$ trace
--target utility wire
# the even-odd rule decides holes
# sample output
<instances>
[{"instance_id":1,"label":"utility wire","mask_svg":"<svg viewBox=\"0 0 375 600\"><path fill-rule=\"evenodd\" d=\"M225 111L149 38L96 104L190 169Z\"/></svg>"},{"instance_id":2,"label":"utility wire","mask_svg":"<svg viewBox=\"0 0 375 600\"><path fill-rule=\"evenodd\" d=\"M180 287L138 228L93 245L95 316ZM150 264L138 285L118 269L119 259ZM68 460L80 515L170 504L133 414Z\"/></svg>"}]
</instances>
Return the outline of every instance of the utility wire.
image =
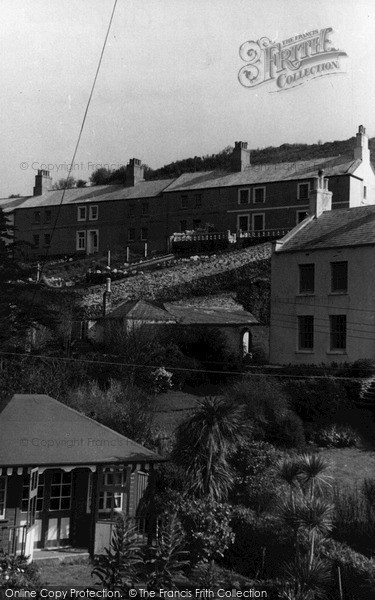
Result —
<instances>
[{"instance_id":1,"label":"utility wire","mask_svg":"<svg viewBox=\"0 0 375 600\"><path fill-rule=\"evenodd\" d=\"M50 243L51 245L56 229L60 214L68 184L80 142L89 108L96 84L106 46L118 0L114 0L114 4L112 10L104 41L101 52L94 79L86 106L79 133L71 161L69 167L68 173L62 193L57 212L51 233ZM49 252L51 246L46 249L44 259L44 263L41 265L40 274L42 274ZM31 318L32 311L34 306L36 294L36 289L29 309L29 318Z\"/></svg>"}]
</instances>

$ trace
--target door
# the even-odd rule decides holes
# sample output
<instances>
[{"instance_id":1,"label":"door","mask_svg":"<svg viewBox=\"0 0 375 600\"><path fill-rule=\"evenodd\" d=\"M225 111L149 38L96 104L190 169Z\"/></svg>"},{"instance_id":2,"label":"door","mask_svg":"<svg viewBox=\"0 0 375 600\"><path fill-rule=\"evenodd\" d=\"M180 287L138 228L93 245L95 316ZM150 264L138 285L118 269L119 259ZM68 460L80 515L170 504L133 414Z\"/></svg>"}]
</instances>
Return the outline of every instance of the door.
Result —
<instances>
[{"instance_id":1,"label":"door","mask_svg":"<svg viewBox=\"0 0 375 600\"><path fill-rule=\"evenodd\" d=\"M87 240L87 252L88 254L92 254L99 251L99 234L98 230L90 230L88 231Z\"/></svg>"},{"instance_id":2,"label":"door","mask_svg":"<svg viewBox=\"0 0 375 600\"><path fill-rule=\"evenodd\" d=\"M25 552L26 556L32 558L34 545L34 541L36 530L36 518L37 496L38 489L39 471L37 467L31 470L30 475L30 480L28 498L28 504L26 520L26 531Z\"/></svg>"}]
</instances>

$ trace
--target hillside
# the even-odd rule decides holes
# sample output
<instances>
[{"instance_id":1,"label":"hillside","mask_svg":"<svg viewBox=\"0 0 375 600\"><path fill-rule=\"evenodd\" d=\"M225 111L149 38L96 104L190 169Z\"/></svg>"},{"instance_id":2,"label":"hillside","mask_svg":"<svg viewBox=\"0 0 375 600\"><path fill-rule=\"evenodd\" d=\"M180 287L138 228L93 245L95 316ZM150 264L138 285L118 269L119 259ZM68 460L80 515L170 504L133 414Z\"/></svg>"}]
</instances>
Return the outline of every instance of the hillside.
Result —
<instances>
[{"instance_id":1,"label":"hillside","mask_svg":"<svg viewBox=\"0 0 375 600\"><path fill-rule=\"evenodd\" d=\"M170 301L177 300L191 296L200 296L214 294L225 291L235 291L244 283L255 277L265 277L269 276L271 249L271 243L266 243L244 249L203 258L187 259L180 264L153 272L145 273L140 273L132 278L112 283L112 305L115 306L124 300L143 299L162 301ZM102 302L104 286L92 286L87 291L80 290L83 297L81 303L87 314L94 316L100 315L102 308Z\"/></svg>"},{"instance_id":2,"label":"hillside","mask_svg":"<svg viewBox=\"0 0 375 600\"><path fill-rule=\"evenodd\" d=\"M343 155L352 155L355 145L355 136L345 140L337 140L329 142L319 142L315 144L293 144L285 143L277 147L271 146L261 149L252 149L251 154L251 165L290 162ZM145 180L179 177L182 173L200 171L221 170L230 170L231 155L233 148L229 146L218 153L210 155L191 157L170 163L158 169L152 169L146 165L145 170ZM125 183L125 167L112 172L101 169L102 173L93 174L93 184L106 183ZM375 138L370 138L369 143L370 151L375 157Z\"/></svg>"}]
</instances>

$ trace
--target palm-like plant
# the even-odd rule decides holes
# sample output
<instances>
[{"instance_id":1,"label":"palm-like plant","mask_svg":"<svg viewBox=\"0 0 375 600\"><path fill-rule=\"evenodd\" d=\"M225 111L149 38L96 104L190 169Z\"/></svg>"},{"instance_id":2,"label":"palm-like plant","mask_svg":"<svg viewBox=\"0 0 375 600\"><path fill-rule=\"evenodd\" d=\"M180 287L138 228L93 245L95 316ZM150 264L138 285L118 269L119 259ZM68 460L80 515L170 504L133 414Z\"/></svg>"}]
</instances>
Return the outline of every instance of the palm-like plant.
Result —
<instances>
[{"instance_id":1,"label":"palm-like plant","mask_svg":"<svg viewBox=\"0 0 375 600\"><path fill-rule=\"evenodd\" d=\"M193 416L179 426L176 433L176 441L173 453L173 460L186 471L188 489L199 496L207 496L219 501L226 499L233 482L233 473L228 460L236 444L241 438L244 432L245 424L243 407L235 404L227 399L208 397L198 401L198 407Z\"/></svg>"},{"instance_id":2,"label":"palm-like plant","mask_svg":"<svg viewBox=\"0 0 375 600\"><path fill-rule=\"evenodd\" d=\"M190 564L188 558L189 554L185 549L185 537L182 527L177 518L176 514L165 518L159 533L156 547L149 547L145 549L143 556L144 562L142 572L146 579L146 584L148 589L155 589L159 588L170 589L175 589L174 579L181 574L184 568Z\"/></svg>"},{"instance_id":3,"label":"palm-like plant","mask_svg":"<svg viewBox=\"0 0 375 600\"><path fill-rule=\"evenodd\" d=\"M142 560L141 554L136 539L137 530L130 518L120 514L115 524L112 536L110 548L105 548L105 554L95 557L94 562L94 566L91 575L96 576L104 587L112 591L118 589L125 591L130 588L134 587L134 583L137 579L137 573Z\"/></svg>"},{"instance_id":4,"label":"palm-like plant","mask_svg":"<svg viewBox=\"0 0 375 600\"><path fill-rule=\"evenodd\" d=\"M318 540L322 541L332 528L333 506L325 494L330 484L330 478L326 473L328 465L319 455L304 455L295 459L287 459L279 465L279 475L290 487L290 497L281 507L281 514L285 523L294 530L296 543L296 559L285 567L287 578L293 582L286 597L295 600L308 600L319 597L320 591L325 585L327 573L327 566L316 556L316 546Z\"/></svg>"}]
</instances>

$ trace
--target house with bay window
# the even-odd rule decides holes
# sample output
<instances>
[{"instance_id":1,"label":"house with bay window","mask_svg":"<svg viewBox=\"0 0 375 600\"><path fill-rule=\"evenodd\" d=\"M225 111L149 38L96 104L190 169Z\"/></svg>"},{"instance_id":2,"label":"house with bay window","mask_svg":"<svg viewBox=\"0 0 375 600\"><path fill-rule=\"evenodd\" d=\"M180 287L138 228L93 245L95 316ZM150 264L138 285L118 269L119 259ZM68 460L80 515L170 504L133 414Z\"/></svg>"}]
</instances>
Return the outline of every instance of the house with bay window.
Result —
<instances>
[{"instance_id":1,"label":"house with bay window","mask_svg":"<svg viewBox=\"0 0 375 600\"><path fill-rule=\"evenodd\" d=\"M69 548L78 548L94 554L100 553L109 545L113 524L117 513L121 511L131 517L137 525L140 535L152 535L154 522L152 512L141 509L147 493L151 495L154 465L164 459L144 447L46 395L15 395L0 407L0 548L15 554L22 553L36 559L39 550Z\"/></svg>"},{"instance_id":2,"label":"house with bay window","mask_svg":"<svg viewBox=\"0 0 375 600\"><path fill-rule=\"evenodd\" d=\"M332 210L332 194L328 188L328 180L320 173L310 194L310 215L284 237L275 243L272 259L271 292L270 362L281 364L310 364L352 362L358 359L375 357L375 205Z\"/></svg>"}]
</instances>

